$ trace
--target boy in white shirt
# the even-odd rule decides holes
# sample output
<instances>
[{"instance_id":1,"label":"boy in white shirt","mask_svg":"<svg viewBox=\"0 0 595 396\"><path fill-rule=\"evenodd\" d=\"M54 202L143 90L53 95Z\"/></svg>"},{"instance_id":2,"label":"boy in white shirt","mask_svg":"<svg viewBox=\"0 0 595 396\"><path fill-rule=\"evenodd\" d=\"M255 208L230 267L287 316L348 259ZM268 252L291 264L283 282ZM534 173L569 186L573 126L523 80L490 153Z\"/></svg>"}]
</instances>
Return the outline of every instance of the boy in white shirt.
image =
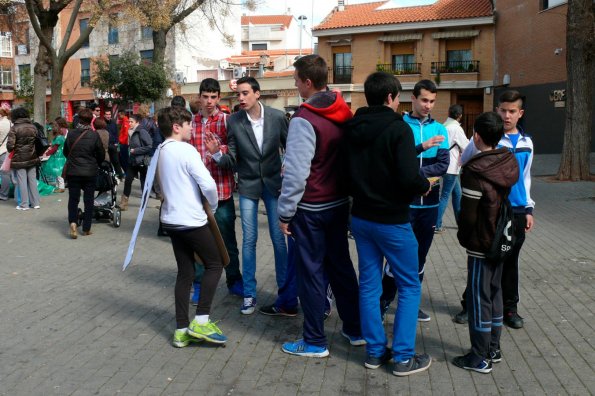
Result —
<instances>
[{"instance_id":1,"label":"boy in white shirt","mask_svg":"<svg viewBox=\"0 0 595 396\"><path fill-rule=\"evenodd\" d=\"M181 107L167 107L158 112L158 125L166 140L160 145L157 172L163 197L163 201L160 218L163 228L170 236L178 268L175 289L176 328L173 340L174 347L185 347L192 341L204 340L223 345L227 340L218 327L209 319L211 305L223 268L222 260L213 235L207 224L207 215L201 201L201 192L215 211L218 201L216 183L204 165L197 150L185 141L189 140L192 130L191 122L192 118L191 113ZM205 267L200 296L195 318L189 323L188 315L190 291L194 275L194 253L199 256Z\"/></svg>"}]
</instances>

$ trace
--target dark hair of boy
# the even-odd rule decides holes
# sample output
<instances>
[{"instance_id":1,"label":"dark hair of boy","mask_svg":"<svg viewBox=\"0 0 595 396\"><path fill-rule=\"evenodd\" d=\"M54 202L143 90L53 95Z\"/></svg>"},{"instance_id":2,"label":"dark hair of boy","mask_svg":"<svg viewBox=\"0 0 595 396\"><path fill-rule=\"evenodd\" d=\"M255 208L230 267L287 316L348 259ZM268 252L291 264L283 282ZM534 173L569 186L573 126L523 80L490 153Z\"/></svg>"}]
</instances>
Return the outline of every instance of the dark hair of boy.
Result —
<instances>
[{"instance_id":1,"label":"dark hair of boy","mask_svg":"<svg viewBox=\"0 0 595 396\"><path fill-rule=\"evenodd\" d=\"M449 115L449 117L455 120L463 114L463 110L462 106L457 104L454 104L450 106L448 111Z\"/></svg>"},{"instance_id":2,"label":"dark hair of boy","mask_svg":"<svg viewBox=\"0 0 595 396\"><path fill-rule=\"evenodd\" d=\"M375 72L370 74L365 81L364 86L365 95L368 106L381 106L386 103L388 95L390 94L394 100L402 89L399 81L394 75L384 72Z\"/></svg>"},{"instance_id":3,"label":"dark hair of boy","mask_svg":"<svg viewBox=\"0 0 595 396\"><path fill-rule=\"evenodd\" d=\"M202 81L199 88L199 95L203 93L203 92L207 92L220 94L221 88L220 90L220 85L218 81L212 78L207 78L203 80Z\"/></svg>"},{"instance_id":4,"label":"dark hair of boy","mask_svg":"<svg viewBox=\"0 0 595 396\"><path fill-rule=\"evenodd\" d=\"M174 96L171 101L171 105L172 107L175 106L185 107L186 106L186 102L185 98L179 95L175 96Z\"/></svg>"},{"instance_id":5,"label":"dark hair of boy","mask_svg":"<svg viewBox=\"0 0 595 396\"><path fill-rule=\"evenodd\" d=\"M19 107L17 108L12 110L11 113L11 118L12 122L13 122L19 119L25 118L29 118L29 113L27 109L23 107Z\"/></svg>"},{"instance_id":6,"label":"dark hair of boy","mask_svg":"<svg viewBox=\"0 0 595 396\"><path fill-rule=\"evenodd\" d=\"M85 125L90 125L90 124L94 117L93 115L93 111L92 110L88 108L83 108L85 109L80 110L78 114L79 116L79 123Z\"/></svg>"},{"instance_id":7,"label":"dark hair of boy","mask_svg":"<svg viewBox=\"0 0 595 396\"><path fill-rule=\"evenodd\" d=\"M167 107L160 110L157 115L157 122L161 132L166 138L171 136L173 132L173 125L176 124L181 125L185 122L191 122L192 116L190 112L185 109L178 106L172 107Z\"/></svg>"},{"instance_id":8,"label":"dark hair of boy","mask_svg":"<svg viewBox=\"0 0 595 396\"><path fill-rule=\"evenodd\" d=\"M105 119L101 118L96 118L93 122L94 125L96 129L105 129L107 126Z\"/></svg>"},{"instance_id":9,"label":"dark hair of boy","mask_svg":"<svg viewBox=\"0 0 595 396\"><path fill-rule=\"evenodd\" d=\"M200 112L200 103L199 99L194 99L190 101L189 105L191 113L196 114Z\"/></svg>"},{"instance_id":10,"label":"dark hair of boy","mask_svg":"<svg viewBox=\"0 0 595 396\"><path fill-rule=\"evenodd\" d=\"M140 123L142 121L142 117L138 114L131 114L129 118L133 119L138 123Z\"/></svg>"},{"instance_id":11,"label":"dark hair of boy","mask_svg":"<svg viewBox=\"0 0 595 396\"><path fill-rule=\"evenodd\" d=\"M68 125L66 120L62 117L57 117L56 116L55 121L61 129L62 128L68 128Z\"/></svg>"},{"instance_id":12,"label":"dark hair of boy","mask_svg":"<svg viewBox=\"0 0 595 396\"><path fill-rule=\"evenodd\" d=\"M478 134L486 145L495 148L502 137L504 132L504 124L500 115L494 112L486 112L479 115L476 119L474 125L474 132Z\"/></svg>"},{"instance_id":13,"label":"dark hair of boy","mask_svg":"<svg viewBox=\"0 0 595 396\"><path fill-rule=\"evenodd\" d=\"M430 80L424 79L425 80L421 80L415 84L413 91L413 95L417 98L420 94L422 89L424 89L430 92L431 93L435 93L437 92L437 88L435 84L435 83Z\"/></svg>"},{"instance_id":14,"label":"dark hair of boy","mask_svg":"<svg viewBox=\"0 0 595 396\"><path fill-rule=\"evenodd\" d=\"M507 90L502 93L499 98L499 103L512 103L516 102L520 100L521 102L520 109L524 109L524 105L525 103L526 97L516 90Z\"/></svg>"},{"instance_id":15,"label":"dark hair of boy","mask_svg":"<svg viewBox=\"0 0 595 396\"><path fill-rule=\"evenodd\" d=\"M306 81L308 78L312 83L313 87L318 90L321 90L325 88L327 84L328 70L327 65L324 59L318 55L313 54L311 55L303 56L294 62L293 65L297 71L297 75L302 81Z\"/></svg>"},{"instance_id":16,"label":"dark hair of boy","mask_svg":"<svg viewBox=\"0 0 595 396\"><path fill-rule=\"evenodd\" d=\"M118 109L118 114L121 114L126 115L126 111L124 109L120 109L119 111Z\"/></svg>"},{"instance_id":17,"label":"dark hair of boy","mask_svg":"<svg viewBox=\"0 0 595 396\"><path fill-rule=\"evenodd\" d=\"M247 76L241 78L237 80L237 87L241 84L245 84L246 83L250 85L254 93L260 91L260 86L258 82L254 77Z\"/></svg>"}]
</instances>

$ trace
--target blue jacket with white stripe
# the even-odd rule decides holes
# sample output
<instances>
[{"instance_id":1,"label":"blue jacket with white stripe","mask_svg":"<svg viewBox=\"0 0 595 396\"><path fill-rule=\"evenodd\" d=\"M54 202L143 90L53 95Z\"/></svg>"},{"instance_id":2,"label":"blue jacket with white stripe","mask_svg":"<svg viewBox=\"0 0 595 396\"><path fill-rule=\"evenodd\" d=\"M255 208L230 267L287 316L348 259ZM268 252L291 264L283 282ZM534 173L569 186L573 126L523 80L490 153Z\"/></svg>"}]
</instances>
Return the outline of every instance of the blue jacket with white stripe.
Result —
<instances>
[{"instance_id":1,"label":"blue jacket with white stripe","mask_svg":"<svg viewBox=\"0 0 595 396\"><path fill-rule=\"evenodd\" d=\"M533 214L535 203L532 199L530 194L531 182L531 167L534 154L533 143L531 137L525 133L521 127L517 126L520 135L516 147L513 147L513 143L505 133L498 144L497 148L504 147L514 154L519 166L519 180L512 186L509 198L514 213L518 213ZM475 147L472 139L464 152L462 156L462 163L464 164L472 157L479 152Z\"/></svg>"}]
</instances>

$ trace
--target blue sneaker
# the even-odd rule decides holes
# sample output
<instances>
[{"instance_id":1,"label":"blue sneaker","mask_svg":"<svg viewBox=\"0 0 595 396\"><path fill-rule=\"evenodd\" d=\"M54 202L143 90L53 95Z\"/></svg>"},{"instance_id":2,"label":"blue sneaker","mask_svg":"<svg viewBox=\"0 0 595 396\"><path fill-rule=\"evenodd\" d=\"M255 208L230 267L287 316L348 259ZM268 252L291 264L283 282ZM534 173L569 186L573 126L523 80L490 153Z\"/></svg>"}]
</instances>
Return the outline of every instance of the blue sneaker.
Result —
<instances>
[{"instance_id":1,"label":"blue sneaker","mask_svg":"<svg viewBox=\"0 0 595 396\"><path fill-rule=\"evenodd\" d=\"M356 346L361 346L366 345L366 343L365 339L361 336L353 336L346 334L342 329L341 334L341 335L348 339L351 345Z\"/></svg>"},{"instance_id":2,"label":"blue sneaker","mask_svg":"<svg viewBox=\"0 0 595 396\"><path fill-rule=\"evenodd\" d=\"M256 299L252 297L245 297L244 300L243 304L240 310L242 314L247 315L253 314L255 310L256 304Z\"/></svg>"},{"instance_id":3,"label":"blue sneaker","mask_svg":"<svg viewBox=\"0 0 595 396\"><path fill-rule=\"evenodd\" d=\"M191 299L192 305L196 306L198 303L200 295L200 288L201 286L199 282L193 282L194 292Z\"/></svg>"},{"instance_id":4,"label":"blue sneaker","mask_svg":"<svg viewBox=\"0 0 595 396\"><path fill-rule=\"evenodd\" d=\"M244 295L243 281L241 279L236 281L232 284L232 285L228 287L229 293L236 296L243 297Z\"/></svg>"},{"instance_id":5,"label":"blue sneaker","mask_svg":"<svg viewBox=\"0 0 595 396\"><path fill-rule=\"evenodd\" d=\"M302 339L292 342L288 342L283 344L282 349L283 352L294 355L308 357L325 357L329 355L329 350L325 347L315 346L307 343Z\"/></svg>"}]
</instances>

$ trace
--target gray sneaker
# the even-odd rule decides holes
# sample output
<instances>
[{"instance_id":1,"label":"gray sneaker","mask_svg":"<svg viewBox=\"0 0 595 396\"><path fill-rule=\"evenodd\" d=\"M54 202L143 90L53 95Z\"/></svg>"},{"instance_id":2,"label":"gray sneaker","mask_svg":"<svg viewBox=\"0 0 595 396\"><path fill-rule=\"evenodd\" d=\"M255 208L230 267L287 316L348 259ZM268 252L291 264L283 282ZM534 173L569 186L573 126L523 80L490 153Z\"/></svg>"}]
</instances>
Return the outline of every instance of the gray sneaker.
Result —
<instances>
[{"instance_id":1,"label":"gray sneaker","mask_svg":"<svg viewBox=\"0 0 595 396\"><path fill-rule=\"evenodd\" d=\"M393 374L397 376L405 376L427 370L430 367L432 359L429 355L424 353L425 354L416 354L411 358L405 361L401 362L395 362L393 366Z\"/></svg>"}]
</instances>

